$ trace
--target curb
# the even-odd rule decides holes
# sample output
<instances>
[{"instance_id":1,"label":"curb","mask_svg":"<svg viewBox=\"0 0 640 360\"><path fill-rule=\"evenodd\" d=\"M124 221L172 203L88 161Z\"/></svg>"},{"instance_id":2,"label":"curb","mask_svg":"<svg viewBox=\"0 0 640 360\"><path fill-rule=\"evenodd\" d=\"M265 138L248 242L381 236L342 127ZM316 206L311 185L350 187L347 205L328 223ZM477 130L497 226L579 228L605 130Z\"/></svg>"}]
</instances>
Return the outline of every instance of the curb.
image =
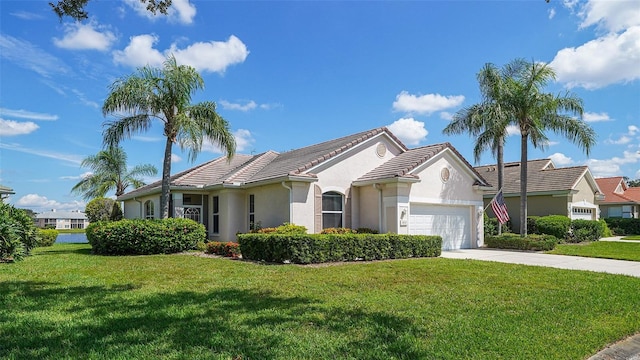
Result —
<instances>
[{"instance_id":1,"label":"curb","mask_svg":"<svg viewBox=\"0 0 640 360\"><path fill-rule=\"evenodd\" d=\"M640 333L638 333L611 345L586 360L640 360Z\"/></svg>"}]
</instances>

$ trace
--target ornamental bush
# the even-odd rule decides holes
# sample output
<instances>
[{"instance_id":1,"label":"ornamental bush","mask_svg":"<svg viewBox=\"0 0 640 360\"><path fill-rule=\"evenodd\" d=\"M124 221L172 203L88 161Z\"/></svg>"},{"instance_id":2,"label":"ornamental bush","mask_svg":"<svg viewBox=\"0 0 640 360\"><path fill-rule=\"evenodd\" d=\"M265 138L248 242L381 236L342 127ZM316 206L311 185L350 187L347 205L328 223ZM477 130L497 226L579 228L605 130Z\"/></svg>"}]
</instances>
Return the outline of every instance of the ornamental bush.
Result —
<instances>
[{"instance_id":1,"label":"ornamental bush","mask_svg":"<svg viewBox=\"0 0 640 360\"><path fill-rule=\"evenodd\" d=\"M626 235L640 235L640 219L628 218L604 218L608 226L615 235L623 236Z\"/></svg>"},{"instance_id":2,"label":"ornamental bush","mask_svg":"<svg viewBox=\"0 0 640 360\"><path fill-rule=\"evenodd\" d=\"M349 228L326 228L321 231L321 234L340 234L353 233L357 233L357 231Z\"/></svg>"},{"instance_id":3,"label":"ornamental bush","mask_svg":"<svg viewBox=\"0 0 640 360\"><path fill-rule=\"evenodd\" d=\"M52 246L55 242L57 238L59 233L57 230L53 229L39 229L37 230L38 236L37 246L42 247Z\"/></svg>"},{"instance_id":4,"label":"ornamental bush","mask_svg":"<svg viewBox=\"0 0 640 360\"><path fill-rule=\"evenodd\" d=\"M571 224L571 220L567 216L561 215L551 215L539 217L535 221L536 226L538 234L543 234L552 235L561 241L567 238Z\"/></svg>"},{"instance_id":5,"label":"ornamental bush","mask_svg":"<svg viewBox=\"0 0 640 360\"><path fill-rule=\"evenodd\" d=\"M103 222L91 223L86 230L86 235L94 253L105 255L133 255L175 253L196 248L197 242L206 240L206 231L203 225L189 219L171 218L147 220L143 219L123 220L115 222Z\"/></svg>"},{"instance_id":6,"label":"ornamental bush","mask_svg":"<svg viewBox=\"0 0 640 360\"><path fill-rule=\"evenodd\" d=\"M551 235L529 235L525 237L515 234L504 234L499 236L489 236L485 238L485 245L490 248L508 249L525 250L546 251L554 249L558 242L557 238Z\"/></svg>"},{"instance_id":7,"label":"ornamental bush","mask_svg":"<svg viewBox=\"0 0 640 360\"><path fill-rule=\"evenodd\" d=\"M7 262L20 260L25 256L29 255L31 249L37 245L37 230L32 219L25 210L18 209L11 205L0 202L0 262Z\"/></svg>"},{"instance_id":8,"label":"ornamental bush","mask_svg":"<svg viewBox=\"0 0 640 360\"><path fill-rule=\"evenodd\" d=\"M374 260L415 257L436 257L441 254L442 240L440 236L407 235L389 234L284 234L269 233L265 234L239 234L238 238L243 258L253 260L281 263L289 262L303 264L341 261Z\"/></svg>"},{"instance_id":9,"label":"ornamental bush","mask_svg":"<svg viewBox=\"0 0 640 360\"><path fill-rule=\"evenodd\" d=\"M240 249L238 243L230 242L209 242L206 244L206 248L205 252L211 254L219 255L227 257L238 258L240 254Z\"/></svg>"},{"instance_id":10,"label":"ornamental bush","mask_svg":"<svg viewBox=\"0 0 640 360\"><path fill-rule=\"evenodd\" d=\"M598 221L577 219L571 222L571 226L572 232L571 236L569 237L569 241L574 242L593 241L597 241L603 236L604 232L604 228L602 223Z\"/></svg>"}]
</instances>

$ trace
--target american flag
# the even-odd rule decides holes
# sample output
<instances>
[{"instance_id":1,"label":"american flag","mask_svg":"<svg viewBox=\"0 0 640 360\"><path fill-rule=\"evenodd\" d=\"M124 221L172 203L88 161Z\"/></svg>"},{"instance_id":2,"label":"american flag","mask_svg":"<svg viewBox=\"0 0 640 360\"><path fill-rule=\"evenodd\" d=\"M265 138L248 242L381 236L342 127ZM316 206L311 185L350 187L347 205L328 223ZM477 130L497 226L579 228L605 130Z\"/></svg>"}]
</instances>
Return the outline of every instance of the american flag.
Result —
<instances>
[{"instance_id":1,"label":"american flag","mask_svg":"<svg viewBox=\"0 0 640 360\"><path fill-rule=\"evenodd\" d=\"M496 195L491 202L491 207L497 218L500 223L502 224L506 223L509 219L507 208L505 203L502 191L501 189Z\"/></svg>"}]
</instances>

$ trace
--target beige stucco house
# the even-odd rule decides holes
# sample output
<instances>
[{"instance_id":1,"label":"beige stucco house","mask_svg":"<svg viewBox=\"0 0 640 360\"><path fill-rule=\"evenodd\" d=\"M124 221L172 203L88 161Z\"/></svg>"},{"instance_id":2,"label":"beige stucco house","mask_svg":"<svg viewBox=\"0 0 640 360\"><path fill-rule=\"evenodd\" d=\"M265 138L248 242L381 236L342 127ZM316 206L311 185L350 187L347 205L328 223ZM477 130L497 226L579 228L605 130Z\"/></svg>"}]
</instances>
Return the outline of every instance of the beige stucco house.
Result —
<instances>
[{"instance_id":1,"label":"beige stucco house","mask_svg":"<svg viewBox=\"0 0 640 360\"><path fill-rule=\"evenodd\" d=\"M625 182L623 177L619 177L597 178L596 181L604 194L604 199L599 202L602 218L640 218L640 188L629 188Z\"/></svg>"},{"instance_id":2,"label":"beige stucco house","mask_svg":"<svg viewBox=\"0 0 640 360\"><path fill-rule=\"evenodd\" d=\"M305 226L309 232L318 233L329 227L369 228L384 232L404 234L435 234L443 236L443 249L473 248L483 246L483 193L489 185L458 152L448 143L409 149L386 128L378 128L283 153L271 151L255 155L236 155L230 161L224 156L171 176L170 216L191 218L204 224L212 241L236 241L236 233L248 232L253 226L274 227L286 222ZM122 195L117 199L124 202L124 214L126 218L158 218L161 184L157 182Z\"/></svg>"},{"instance_id":3,"label":"beige stucco house","mask_svg":"<svg viewBox=\"0 0 640 360\"><path fill-rule=\"evenodd\" d=\"M556 168L551 159L528 160L527 195L527 216L565 215L572 219L578 219L595 220L599 219L599 212L598 201L604 197L599 187L587 166L581 166ZM505 201L514 231L518 232L520 228L520 162L505 163L503 192ZM497 165L492 165L475 167L479 174L495 187L486 193L484 199L487 206L497 191ZM489 206L487 210L490 216L494 216Z\"/></svg>"},{"instance_id":4,"label":"beige stucco house","mask_svg":"<svg viewBox=\"0 0 640 360\"><path fill-rule=\"evenodd\" d=\"M88 218L87 218L85 213L78 211L58 211L54 210L44 212L36 214L36 226L43 228L49 226L58 229L85 229L89 224Z\"/></svg>"}]
</instances>

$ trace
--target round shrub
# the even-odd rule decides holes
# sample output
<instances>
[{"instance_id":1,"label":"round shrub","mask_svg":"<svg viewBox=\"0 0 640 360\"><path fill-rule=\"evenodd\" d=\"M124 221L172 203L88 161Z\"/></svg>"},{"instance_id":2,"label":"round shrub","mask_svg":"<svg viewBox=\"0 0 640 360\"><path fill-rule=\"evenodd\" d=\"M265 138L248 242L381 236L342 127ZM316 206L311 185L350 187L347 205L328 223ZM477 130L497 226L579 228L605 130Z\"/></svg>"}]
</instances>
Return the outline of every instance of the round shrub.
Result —
<instances>
[{"instance_id":1,"label":"round shrub","mask_svg":"<svg viewBox=\"0 0 640 360\"><path fill-rule=\"evenodd\" d=\"M567 216L559 215L550 215L537 218L535 222L536 223L537 231L541 234L545 234L552 235L558 239L562 240L566 239L571 225L571 220Z\"/></svg>"},{"instance_id":2,"label":"round shrub","mask_svg":"<svg viewBox=\"0 0 640 360\"><path fill-rule=\"evenodd\" d=\"M58 236L58 231L54 229L38 229L37 234L38 232L38 239L37 246L42 247L52 246L55 242Z\"/></svg>"},{"instance_id":3,"label":"round shrub","mask_svg":"<svg viewBox=\"0 0 640 360\"><path fill-rule=\"evenodd\" d=\"M94 253L105 255L137 255L175 253L196 248L197 242L206 241L206 231L203 225L189 219L170 218L159 220L145 220L141 219L125 220L114 222L100 222L90 224L86 230L87 239Z\"/></svg>"},{"instance_id":4,"label":"round shrub","mask_svg":"<svg viewBox=\"0 0 640 360\"><path fill-rule=\"evenodd\" d=\"M11 205L0 202L0 261L10 261L19 260L30 253L30 250L37 245L37 230L31 217L24 210L15 208Z\"/></svg>"}]
</instances>

